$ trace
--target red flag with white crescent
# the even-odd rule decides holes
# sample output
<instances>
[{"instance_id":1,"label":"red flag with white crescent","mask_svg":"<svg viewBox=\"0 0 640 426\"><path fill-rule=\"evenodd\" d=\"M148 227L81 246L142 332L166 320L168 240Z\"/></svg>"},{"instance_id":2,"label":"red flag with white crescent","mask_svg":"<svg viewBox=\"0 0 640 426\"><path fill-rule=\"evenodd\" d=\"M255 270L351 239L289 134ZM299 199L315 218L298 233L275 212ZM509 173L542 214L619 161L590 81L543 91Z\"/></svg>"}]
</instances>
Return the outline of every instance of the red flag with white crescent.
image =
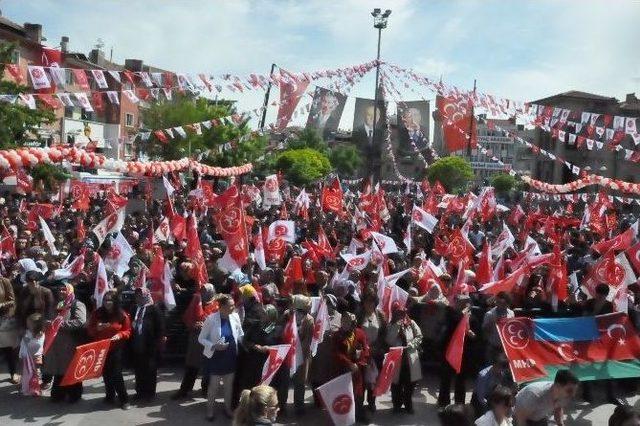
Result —
<instances>
[{"instance_id":1,"label":"red flag with white crescent","mask_svg":"<svg viewBox=\"0 0 640 426\"><path fill-rule=\"evenodd\" d=\"M402 362L403 346L398 347L390 347L388 352L385 354L381 369L377 379L376 385L374 389L374 396L378 397L388 392L394 379L399 373Z\"/></svg>"},{"instance_id":2,"label":"red flag with white crescent","mask_svg":"<svg viewBox=\"0 0 640 426\"><path fill-rule=\"evenodd\" d=\"M271 381L285 360L290 350L291 346L290 344L285 344L283 345L267 346L269 353L262 370L260 385L269 385Z\"/></svg>"}]
</instances>

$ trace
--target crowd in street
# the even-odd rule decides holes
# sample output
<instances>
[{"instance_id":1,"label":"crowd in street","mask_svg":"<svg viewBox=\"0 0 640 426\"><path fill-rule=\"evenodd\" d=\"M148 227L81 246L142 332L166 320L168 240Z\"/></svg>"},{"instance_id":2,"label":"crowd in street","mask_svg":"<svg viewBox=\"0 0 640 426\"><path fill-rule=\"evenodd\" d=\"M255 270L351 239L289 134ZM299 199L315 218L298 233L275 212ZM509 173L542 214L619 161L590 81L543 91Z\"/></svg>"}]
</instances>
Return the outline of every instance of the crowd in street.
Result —
<instances>
[{"instance_id":1,"label":"crowd in street","mask_svg":"<svg viewBox=\"0 0 640 426\"><path fill-rule=\"evenodd\" d=\"M323 401L316 392L313 401L305 400L305 392L346 373L351 373L356 419L360 423L375 422L377 408L375 386L390 347L403 347L401 362L390 387L393 410L403 421L421 424L414 412L413 394L426 377L439 380L437 407L443 425L543 425L553 418L558 425L564 424L565 412L578 400L599 403L592 389L601 384L608 402L615 404L610 425L640 425L640 415L625 403L625 396L638 391L636 379L583 381L569 369L560 369L549 379L521 385L515 382L496 325L503 319L518 316L536 318L604 315L619 310L609 282L585 284L602 254L593 244L623 235L637 221L631 209L600 194L584 206L507 196L502 198L480 187L455 197L446 193L440 184L352 184L331 182L301 189L280 178L277 190L282 199L270 206L263 197L263 181L207 182L197 176L169 176L167 193L154 197L144 181L130 193L119 195L113 186L100 187L92 194L87 208L78 208L78 200L54 190L21 195L6 193L0 200L1 233L0 292L0 352L17 390L35 398L48 388L51 401L72 404L82 400L83 384L61 384L77 346L96 340L112 339L103 372L105 402L128 410L134 402L154 400L159 370L164 364L168 330L179 322L188 335L181 386L171 397L180 401L198 391L208 399L201 412L209 421L224 415L237 425L268 424L323 408ZM220 201L236 185L243 202L249 254L247 261L235 270L220 228ZM290 342L292 321L295 325L296 362L279 366L268 386L261 383L270 347ZM116 237L122 235L134 251L124 271L107 262L105 289L98 289L101 260L113 257ZM92 231L110 214L117 214L128 199L138 199L145 209L127 212L121 227L104 238ZM525 270L517 284L500 291L485 291L483 253L490 252L491 283ZM445 355L462 319L468 317L459 370L452 366ZM640 285L631 283L622 297L630 321L640 328ZM269 237L269 226L278 221L292 221L295 228L292 238ZM430 230L412 215L415 205L438 220ZM327 317L323 336L317 336L318 305L325 305ZM392 294L381 291L385 278L401 272ZM559 264L567 267L562 291L553 282ZM336 206L326 200L325 187L337 188L341 197ZM135 372L135 389L126 389L123 369ZM54 240L46 237L40 221L45 220ZM45 338L56 321L58 328L53 338ZM515 238L505 241L505 228ZM192 254L199 243L201 256ZM637 230L630 244L638 243ZM170 290L163 284L170 275Z\"/></svg>"}]
</instances>

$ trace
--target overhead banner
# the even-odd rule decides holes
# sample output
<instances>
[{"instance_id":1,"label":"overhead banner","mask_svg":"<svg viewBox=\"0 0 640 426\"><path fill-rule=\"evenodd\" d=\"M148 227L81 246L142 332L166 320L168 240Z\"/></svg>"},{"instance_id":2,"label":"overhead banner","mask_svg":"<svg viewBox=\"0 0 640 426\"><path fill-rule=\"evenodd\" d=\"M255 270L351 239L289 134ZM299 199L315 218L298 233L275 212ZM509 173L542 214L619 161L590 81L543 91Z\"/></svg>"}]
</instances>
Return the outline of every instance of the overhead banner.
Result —
<instances>
[{"instance_id":1,"label":"overhead banner","mask_svg":"<svg viewBox=\"0 0 640 426\"><path fill-rule=\"evenodd\" d=\"M421 151L426 150L429 146L430 105L428 101L411 101L398 104L397 109L399 148L404 151L415 152L414 146Z\"/></svg>"},{"instance_id":2,"label":"overhead banner","mask_svg":"<svg viewBox=\"0 0 640 426\"><path fill-rule=\"evenodd\" d=\"M325 140L329 139L337 131L346 101L347 96L321 87L316 87L306 126L308 128L313 128L317 130L319 135Z\"/></svg>"}]
</instances>

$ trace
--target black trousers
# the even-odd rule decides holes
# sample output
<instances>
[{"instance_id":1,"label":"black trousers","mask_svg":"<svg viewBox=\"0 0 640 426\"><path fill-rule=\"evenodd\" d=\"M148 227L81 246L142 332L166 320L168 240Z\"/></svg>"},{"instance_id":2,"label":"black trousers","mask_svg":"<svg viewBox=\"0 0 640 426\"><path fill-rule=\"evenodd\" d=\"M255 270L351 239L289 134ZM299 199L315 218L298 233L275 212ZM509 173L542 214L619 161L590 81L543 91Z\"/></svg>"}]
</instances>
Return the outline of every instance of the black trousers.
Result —
<instances>
[{"instance_id":1,"label":"black trousers","mask_svg":"<svg viewBox=\"0 0 640 426\"><path fill-rule=\"evenodd\" d=\"M195 382L199 374L199 368L187 366L181 383L180 390L181 392L188 393L192 391L195 385ZM206 396L208 390L209 378L208 376L203 376L201 379L201 389L205 396Z\"/></svg>"},{"instance_id":2,"label":"black trousers","mask_svg":"<svg viewBox=\"0 0 640 426\"><path fill-rule=\"evenodd\" d=\"M103 378L105 389L106 398L111 399L115 399L116 393L120 404L124 404L128 402L128 396L125 385L122 372L122 347L117 347L111 350L110 350L105 361L105 365L103 371Z\"/></svg>"},{"instance_id":3,"label":"black trousers","mask_svg":"<svg viewBox=\"0 0 640 426\"><path fill-rule=\"evenodd\" d=\"M69 402L73 403L78 401L81 399L83 391L83 386L82 382L77 383L73 385L67 386L61 386L60 384L64 376L65 375L53 375L53 383L51 389L51 399L54 401L64 401L65 399Z\"/></svg>"},{"instance_id":4,"label":"black trousers","mask_svg":"<svg viewBox=\"0 0 640 426\"><path fill-rule=\"evenodd\" d=\"M465 404L466 390L466 378L467 374L464 367L458 375L454 369L450 366L446 360L441 364L440 375L440 383L438 401L438 406L443 407L448 405L451 403L450 394L452 380L455 382L454 387L454 396L455 404Z\"/></svg>"},{"instance_id":5,"label":"black trousers","mask_svg":"<svg viewBox=\"0 0 640 426\"><path fill-rule=\"evenodd\" d=\"M4 357L7 363L9 375L13 376L17 371L17 352L16 348L8 347L3 347L5 348L0 348L0 352Z\"/></svg>"},{"instance_id":6,"label":"black trousers","mask_svg":"<svg viewBox=\"0 0 640 426\"><path fill-rule=\"evenodd\" d=\"M400 371L398 383L391 385L391 392L393 408L396 409L400 409L403 405L408 410L412 410L412 395L415 387L415 383L411 382L410 370L408 362L403 361Z\"/></svg>"},{"instance_id":7,"label":"black trousers","mask_svg":"<svg viewBox=\"0 0 640 426\"><path fill-rule=\"evenodd\" d=\"M156 396L157 375L158 363L156 359L151 357L148 358L140 356L136 356L134 362L135 386L137 396L141 398L152 398Z\"/></svg>"}]
</instances>

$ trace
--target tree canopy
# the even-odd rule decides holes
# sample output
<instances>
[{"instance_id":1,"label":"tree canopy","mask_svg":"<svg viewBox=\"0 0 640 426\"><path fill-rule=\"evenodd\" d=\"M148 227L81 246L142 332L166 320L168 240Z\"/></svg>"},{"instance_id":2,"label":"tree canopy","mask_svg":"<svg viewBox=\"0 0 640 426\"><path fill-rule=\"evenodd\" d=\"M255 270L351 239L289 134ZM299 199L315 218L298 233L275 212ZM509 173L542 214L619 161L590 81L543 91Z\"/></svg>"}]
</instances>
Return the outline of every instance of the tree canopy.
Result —
<instances>
[{"instance_id":1,"label":"tree canopy","mask_svg":"<svg viewBox=\"0 0 640 426\"><path fill-rule=\"evenodd\" d=\"M344 145L333 148L330 152L330 160L333 167L340 175L347 176L353 176L362 164L362 157L359 151L355 146L350 145L344 146Z\"/></svg>"},{"instance_id":2,"label":"tree canopy","mask_svg":"<svg viewBox=\"0 0 640 426\"><path fill-rule=\"evenodd\" d=\"M323 178L331 172L331 165L327 156L317 150L309 148L304 148L300 149L292 149L282 152L277 158L275 165L277 169L282 171L288 180L297 185L306 185Z\"/></svg>"},{"instance_id":3,"label":"tree canopy","mask_svg":"<svg viewBox=\"0 0 640 426\"><path fill-rule=\"evenodd\" d=\"M517 181L515 177L505 173L501 173L493 176L491 181L491 185L495 188L496 192L505 194L511 191L515 186Z\"/></svg>"},{"instance_id":4,"label":"tree canopy","mask_svg":"<svg viewBox=\"0 0 640 426\"><path fill-rule=\"evenodd\" d=\"M449 156L438 159L427 168L427 178L432 183L439 181L445 188L449 192L454 192L458 190L464 189L468 182L474 178L474 173L470 163L464 158L456 156Z\"/></svg>"},{"instance_id":5,"label":"tree canopy","mask_svg":"<svg viewBox=\"0 0 640 426\"><path fill-rule=\"evenodd\" d=\"M50 124L55 118L53 112L47 109L39 108L32 110L21 104L2 101L0 104L0 148L6 149L24 145L26 143L33 140L40 140L41 136L38 132L38 128L43 124ZM4 74L6 64L12 63L12 57L17 47L14 43L8 43L0 42L0 93L10 95L17 95L31 91L29 87L7 80L1 78Z\"/></svg>"},{"instance_id":6,"label":"tree canopy","mask_svg":"<svg viewBox=\"0 0 640 426\"><path fill-rule=\"evenodd\" d=\"M220 166L234 166L254 161L264 154L267 143L266 138L251 132L245 118L235 121L227 118L236 113L235 109L229 101L217 101L185 95L176 95L172 101L155 102L147 109L143 110L142 117L145 127L154 130L182 126L187 134L186 139L178 135L164 143L159 140L152 134L149 140L139 143L140 150L152 159L175 160L188 156L190 146L192 156L198 156L204 164ZM209 130L202 125L200 135L189 129L184 125L221 118L220 124L212 126ZM220 153L220 147L224 147L227 143L231 144L231 149L225 148Z\"/></svg>"}]
</instances>

